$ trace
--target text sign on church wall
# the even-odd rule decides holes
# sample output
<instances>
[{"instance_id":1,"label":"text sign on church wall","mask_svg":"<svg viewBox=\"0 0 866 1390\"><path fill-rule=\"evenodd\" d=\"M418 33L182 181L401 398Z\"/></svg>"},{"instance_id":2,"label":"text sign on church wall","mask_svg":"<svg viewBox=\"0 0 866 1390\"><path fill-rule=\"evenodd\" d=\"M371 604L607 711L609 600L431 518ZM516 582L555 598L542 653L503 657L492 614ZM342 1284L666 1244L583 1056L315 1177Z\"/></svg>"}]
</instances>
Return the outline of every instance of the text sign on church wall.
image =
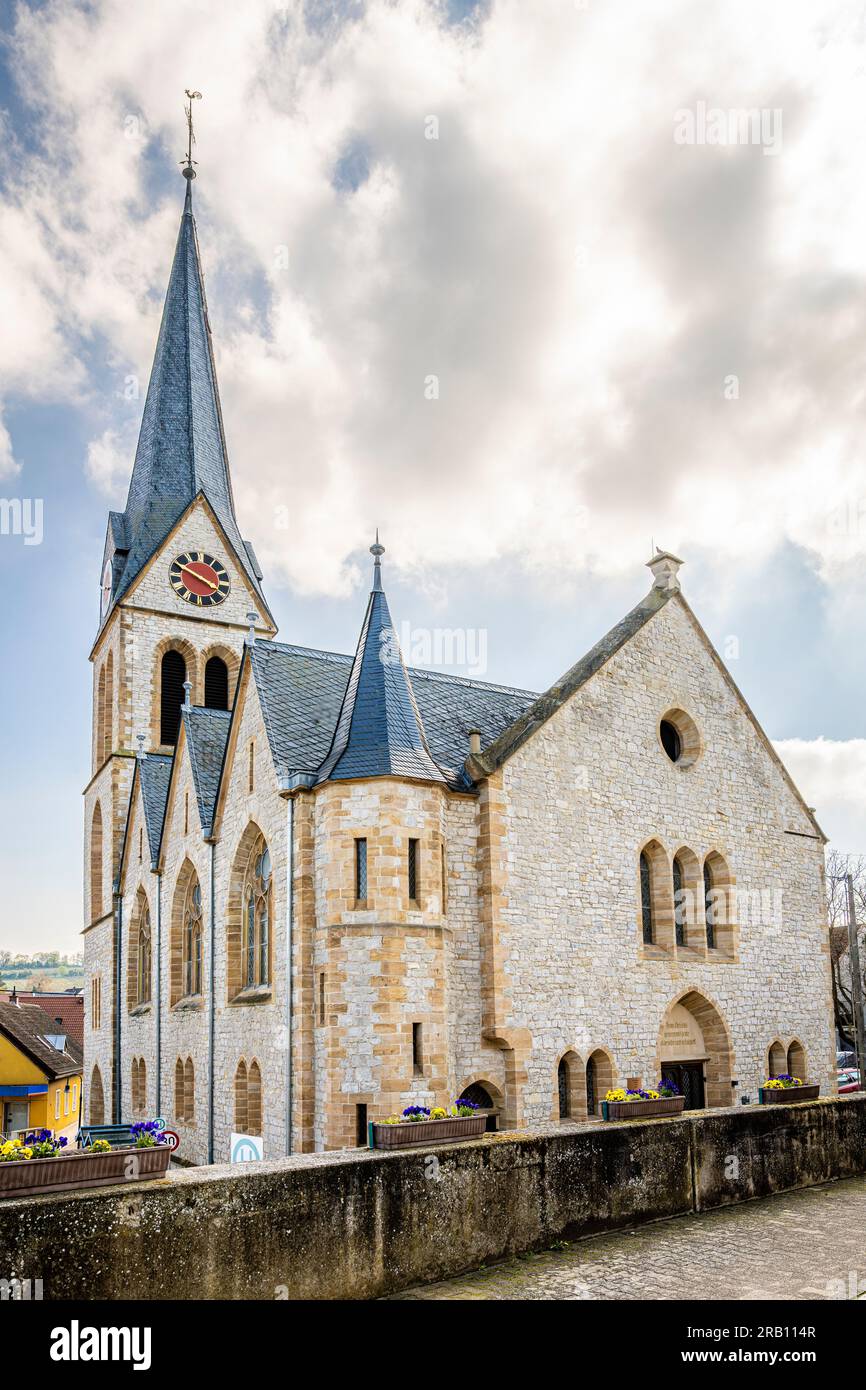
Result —
<instances>
[{"instance_id":1,"label":"text sign on church wall","mask_svg":"<svg viewBox=\"0 0 866 1390\"><path fill-rule=\"evenodd\" d=\"M685 1061L706 1056L706 1049L702 1031L696 1019L683 1005L678 1004L673 1006L662 1027L660 1042L660 1055L662 1061Z\"/></svg>"}]
</instances>

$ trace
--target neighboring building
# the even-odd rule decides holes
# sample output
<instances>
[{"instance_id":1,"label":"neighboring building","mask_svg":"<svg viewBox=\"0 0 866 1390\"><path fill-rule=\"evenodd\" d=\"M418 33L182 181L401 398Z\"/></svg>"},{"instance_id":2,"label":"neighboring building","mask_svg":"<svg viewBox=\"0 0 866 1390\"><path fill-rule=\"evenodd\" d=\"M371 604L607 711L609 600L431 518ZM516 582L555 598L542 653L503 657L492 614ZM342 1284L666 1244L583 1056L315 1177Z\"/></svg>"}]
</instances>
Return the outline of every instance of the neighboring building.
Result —
<instances>
[{"instance_id":1,"label":"neighboring building","mask_svg":"<svg viewBox=\"0 0 866 1390\"><path fill-rule=\"evenodd\" d=\"M54 1031L66 1033L79 1048L83 1048L84 1036L84 1003L82 988L72 988L61 992L21 992L16 990L0 992L0 1000L5 1001L16 999L22 1004L34 1004L41 1008L58 1027Z\"/></svg>"},{"instance_id":2,"label":"neighboring building","mask_svg":"<svg viewBox=\"0 0 866 1390\"><path fill-rule=\"evenodd\" d=\"M0 1104L2 1108L2 1133L11 1138L16 1132L46 1128L73 1141L79 1126L83 1065L82 1049L37 1006L15 1002L0 1002Z\"/></svg>"},{"instance_id":3,"label":"neighboring building","mask_svg":"<svg viewBox=\"0 0 866 1390\"><path fill-rule=\"evenodd\" d=\"M367 1121L413 1103L442 1104L468 1091L491 1111L491 1123L512 1126L587 1116L614 1082L675 1077L693 1105L731 1105L782 1064L835 1089L833 1021L821 831L681 593L676 556L654 555L650 592L545 695L404 667L381 581L380 546L355 658L278 642L254 553L236 524L189 184L125 511L109 515L99 627L93 650L93 762L85 799L86 1069L90 1120L165 1115L193 1161L226 1160L231 1132L262 1134L265 1157L363 1143Z\"/></svg>"}]
</instances>

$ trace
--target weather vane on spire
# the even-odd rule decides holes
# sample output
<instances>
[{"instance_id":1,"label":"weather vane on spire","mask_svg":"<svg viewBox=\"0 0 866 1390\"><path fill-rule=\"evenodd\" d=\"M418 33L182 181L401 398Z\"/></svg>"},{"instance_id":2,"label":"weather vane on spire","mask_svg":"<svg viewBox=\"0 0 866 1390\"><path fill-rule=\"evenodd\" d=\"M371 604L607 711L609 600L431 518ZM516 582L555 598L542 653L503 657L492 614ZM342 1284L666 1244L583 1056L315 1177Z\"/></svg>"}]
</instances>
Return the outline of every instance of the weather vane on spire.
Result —
<instances>
[{"instance_id":1,"label":"weather vane on spire","mask_svg":"<svg viewBox=\"0 0 866 1390\"><path fill-rule=\"evenodd\" d=\"M194 165L198 162L192 159L192 149L196 142L193 128L192 103L193 99L201 99L202 93L196 90L185 89L185 93L188 100L184 108L187 120L188 130L188 149L184 160L180 161L184 166L182 171L185 178L192 181L196 176Z\"/></svg>"}]
</instances>

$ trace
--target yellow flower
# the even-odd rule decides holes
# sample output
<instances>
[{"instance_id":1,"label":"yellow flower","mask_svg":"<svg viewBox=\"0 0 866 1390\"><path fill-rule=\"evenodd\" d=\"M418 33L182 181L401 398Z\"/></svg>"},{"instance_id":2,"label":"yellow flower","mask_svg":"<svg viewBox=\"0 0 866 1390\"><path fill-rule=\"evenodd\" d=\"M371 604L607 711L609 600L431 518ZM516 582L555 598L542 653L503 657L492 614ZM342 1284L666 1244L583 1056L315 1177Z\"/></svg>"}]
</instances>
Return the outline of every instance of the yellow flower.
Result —
<instances>
[{"instance_id":1,"label":"yellow flower","mask_svg":"<svg viewBox=\"0 0 866 1390\"><path fill-rule=\"evenodd\" d=\"M445 1109L441 1107L436 1107L431 1110L430 1119L442 1119L447 1117L447 1113Z\"/></svg>"},{"instance_id":2,"label":"yellow flower","mask_svg":"<svg viewBox=\"0 0 866 1390\"><path fill-rule=\"evenodd\" d=\"M605 1097L606 1101L611 1102L624 1101L627 1099L625 1090L621 1088L608 1090Z\"/></svg>"},{"instance_id":3,"label":"yellow flower","mask_svg":"<svg viewBox=\"0 0 866 1390\"><path fill-rule=\"evenodd\" d=\"M647 1098L652 1100L659 1099L660 1097L658 1092L653 1090L648 1090L646 1093Z\"/></svg>"}]
</instances>

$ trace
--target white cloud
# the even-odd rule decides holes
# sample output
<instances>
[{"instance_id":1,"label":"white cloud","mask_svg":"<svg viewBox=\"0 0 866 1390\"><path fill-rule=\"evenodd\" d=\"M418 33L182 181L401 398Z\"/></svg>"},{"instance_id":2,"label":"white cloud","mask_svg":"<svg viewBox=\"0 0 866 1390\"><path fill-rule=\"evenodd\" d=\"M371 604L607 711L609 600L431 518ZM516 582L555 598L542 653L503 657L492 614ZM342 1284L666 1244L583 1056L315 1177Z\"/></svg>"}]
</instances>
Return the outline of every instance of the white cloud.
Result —
<instances>
[{"instance_id":1,"label":"white cloud","mask_svg":"<svg viewBox=\"0 0 866 1390\"><path fill-rule=\"evenodd\" d=\"M777 741L773 744L809 805L815 807L817 819L833 847L844 853L866 854L866 739L834 740L819 738L814 740L792 739Z\"/></svg>"},{"instance_id":2,"label":"white cloud","mask_svg":"<svg viewBox=\"0 0 866 1390\"><path fill-rule=\"evenodd\" d=\"M8 478L16 475L20 470L20 466L14 458L12 442L7 428L0 412L0 479Z\"/></svg>"},{"instance_id":3,"label":"white cloud","mask_svg":"<svg viewBox=\"0 0 866 1390\"><path fill-rule=\"evenodd\" d=\"M102 494L121 506L130 469L130 440L114 430L107 428L100 437L91 441L88 446L85 469L88 478Z\"/></svg>"},{"instance_id":4,"label":"white cloud","mask_svg":"<svg viewBox=\"0 0 866 1390\"><path fill-rule=\"evenodd\" d=\"M807 548L827 582L862 576L866 538L861 415L866 363L863 283L866 209L857 132L866 114L864 29L850 0L815 7L807 0L708 0L699 9L680 0L581 7L558 0L499 0L475 28L445 26L440 5L372 0L364 7L281 5L264 0L202 12L198 0L153 0L147 7L106 0L99 6L20 9L13 49L22 90L45 134L45 156L23 162L0 228L0 291L23 335L6 343L15 389L35 396L66 392L101 408L87 474L116 481L132 412L113 388L103 400L66 344L80 333L118 376L148 370L183 189L153 206L147 192L154 160L169 165L183 150L181 92L192 79L199 90L196 201L240 517L269 573L309 590L342 593L353 578L348 559L379 523L391 558L412 569L517 558L533 569L614 573L639 567L651 537L682 553L700 547L719 569L747 556L752 567L786 540ZM675 111L701 100L722 107L766 105L783 109L783 153L768 159L757 148L680 147L673 142ZM333 169L363 148L370 175L355 191L332 185ZM179 35L195 33L193 70ZM738 377L739 398L724 399L725 378ZM424 381L438 376L438 400L425 399ZM437 117L439 139L425 139L429 116Z\"/></svg>"}]
</instances>

